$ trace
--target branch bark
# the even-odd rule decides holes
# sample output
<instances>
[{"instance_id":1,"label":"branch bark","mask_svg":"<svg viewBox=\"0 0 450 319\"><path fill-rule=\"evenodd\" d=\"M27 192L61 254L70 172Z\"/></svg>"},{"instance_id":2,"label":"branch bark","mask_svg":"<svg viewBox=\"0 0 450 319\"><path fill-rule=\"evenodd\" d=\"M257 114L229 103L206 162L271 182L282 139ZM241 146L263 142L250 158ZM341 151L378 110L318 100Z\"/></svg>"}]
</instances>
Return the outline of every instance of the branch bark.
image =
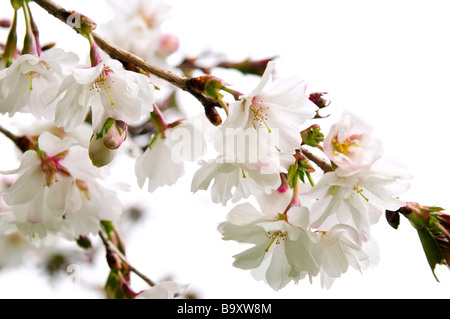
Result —
<instances>
[{"instance_id":1,"label":"branch bark","mask_svg":"<svg viewBox=\"0 0 450 319\"><path fill-rule=\"evenodd\" d=\"M99 235L106 249L112 252L117 255L122 262L127 265L130 271L134 273L147 283L151 287L155 286L155 283L144 274L134 267L127 259L119 250L109 239L108 236L104 230L100 230Z\"/></svg>"},{"instance_id":2,"label":"branch bark","mask_svg":"<svg viewBox=\"0 0 450 319\"><path fill-rule=\"evenodd\" d=\"M13 142L22 152L27 152L34 143L33 141L26 136L20 137L15 135L4 128L0 126L0 132Z\"/></svg>"},{"instance_id":3,"label":"branch bark","mask_svg":"<svg viewBox=\"0 0 450 319\"><path fill-rule=\"evenodd\" d=\"M311 152L306 148L303 146L301 147L301 151L305 157L306 157L313 162L320 168L324 171L324 173L335 171L334 170L332 166L332 165L325 160L319 157Z\"/></svg>"}]
</instances>

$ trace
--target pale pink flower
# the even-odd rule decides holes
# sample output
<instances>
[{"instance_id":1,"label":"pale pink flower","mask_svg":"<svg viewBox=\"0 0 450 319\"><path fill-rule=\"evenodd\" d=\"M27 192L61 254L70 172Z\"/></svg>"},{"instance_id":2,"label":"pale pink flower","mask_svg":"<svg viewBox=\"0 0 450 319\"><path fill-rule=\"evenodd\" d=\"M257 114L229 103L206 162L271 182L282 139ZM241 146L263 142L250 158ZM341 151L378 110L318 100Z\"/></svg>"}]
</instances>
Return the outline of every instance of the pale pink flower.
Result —
<instances>
[{"instance_id":1,"label":"pale pink flower","mask_svg":"<svg viewBox=\"0 0 450 319\"><path fill-rule=\"evenodd\" d=\"M332 162L342 169L352 171L363 168L367 168L371 165L383 155L382 145L381 141L371 135L373 130L369 124L362 121L354 115L346 112L339 121L333 125L327 137L325 138L323 148L326 154Z\"/></svg>"}]
</instances>

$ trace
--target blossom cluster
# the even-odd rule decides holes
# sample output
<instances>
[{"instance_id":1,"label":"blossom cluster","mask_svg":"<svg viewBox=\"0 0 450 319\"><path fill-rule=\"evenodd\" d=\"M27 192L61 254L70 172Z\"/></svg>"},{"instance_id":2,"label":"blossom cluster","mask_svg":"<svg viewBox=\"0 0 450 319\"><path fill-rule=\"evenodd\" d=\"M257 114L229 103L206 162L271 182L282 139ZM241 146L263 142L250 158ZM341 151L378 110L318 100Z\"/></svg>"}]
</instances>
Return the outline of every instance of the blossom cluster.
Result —
<instances>
[{"instance_id":1,"label":"blossom cluster","mask_svg":"<svg viewBox=\"0 0 450 319\"><path fill-rule=\"evenodd\" d=\"M370 229L385 211L397 211L407 204L399 198L409 187L410 174L400 163L384 156L382 144L369 124L352 113L344 112L325 135L317 123L322 119L318 112L328 105L320 93L308 94L306 82L300 78L278 79L275 61L265 61L259 84L250 93L241 93L230 89L225 82L209 75L196 79L195 94L215 102L215 107L205 106L207 116L168 120L171 115L157 101L159 82L150 74L113 58L101 51L91 34L96 25L83 16L78 30L90 43L90 65L81 65L79 56L59 48L42 50L28 3L16 7L8 41L0 58L0 115L14 117L19 113L31 114L37 120L52 124L36 133L23 135L19 168L1 173L12 177L12 181L1 190L4 203L0 202L0 230L5 234L10 225L23 236L44 238L51 233L73 240L102 232L102 222L120 222L122 206L115 190L106 185L106 170L126 141L139 151L134 158L137 185L152 192L164 186L174 185L186 173L185 162L196 162L200 165L192 177L191 192L210 191L213 204L235 205L218 228L222 238L253 246L234 256L234 267L250 271L255 279L263 280L276 291L293 282L320 277L322 287L328 288L351 267L361 271L377 263L379 253ZM123 1L113 1L119 16L104 28L107 38L125 50L163 66L169 66L166 58L178 49L178 37L161 32L161 26L169 7L157 1L136 0L131 7ZM141 294L132 293L127 281L128 269L108 250L112 278L121 278L125 295L140 298L174 298L185 292L186 286L173 283L162 283ZM18 10L23 10L27 21L27 29L22 53L17 50L16 18ZM144 143L130 130L131 126L150 129L144 133ZM222 92L231 93L233 101L226 101Z\"/></svg>"},{"instance_id":2,"label":"blossom cluster","mask_svg":"<svg viewBox=\"0 0 450 319\"><path fill-rule=\"evenodd\" d=\"M221 129L238 128L242 130L229 130L238 134L243 134L243 128L257 131L257 137L267 141L265 135L277 132L277 142L263 148L271 152L264 152L257 158L246 157L249 148L240 149L238 156L230 158L227 153L219 155L224 159L223 163L212 162L204 165L194 176L193 190L206 189L214 178L215 182L211 189L213 201L225 204L231 199L235 201L254 195L259 209L248 203L239 204L230 211L227 221L218 226L224 239L256 245L235 256L234 266L243 269L251 269L255 278L264 280L275 290L281 289L291 281L297 282L306 277L312 278L320 274L323 287L330 287L334 280L347 271L350 266L359 270L365 269L377 261L377 251L369 230L386 210L396 210L405 204L397 197L408 188L410 176L406 169L396 162L383 158L381 142L373 135L369 125L350 113L343 114L342 118L334 124L326 137L319 137L320 143L315 144L315 150L321 151L332 169L322 174L314 174L315 169L303 153L306 146L301 139L302 124L316 117L317 106L309 101L300 82L294 79L271 84L273 64L269 64L268 68L256 90L230 106L230 114ZM313 130L305 130L318 134L316 125Z\"/></svg>"}]
</instances>

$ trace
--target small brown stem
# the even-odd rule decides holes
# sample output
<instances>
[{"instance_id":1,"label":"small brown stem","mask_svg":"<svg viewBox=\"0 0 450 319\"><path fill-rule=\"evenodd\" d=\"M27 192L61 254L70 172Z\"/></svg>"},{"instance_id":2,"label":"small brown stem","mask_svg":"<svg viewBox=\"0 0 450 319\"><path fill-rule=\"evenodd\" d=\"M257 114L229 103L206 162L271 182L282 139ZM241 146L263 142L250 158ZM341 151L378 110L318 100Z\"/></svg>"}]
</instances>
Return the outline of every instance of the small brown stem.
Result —
<instances>
[{"instance_id":1,"label":"small brown stem","mask_svg":"<svg viewBox=\"0 0 450 319\"><path fill-rule=\"evenodd\" d=\"M320 168L324 171L324 173L330 172L334 171L334 170L331 164L324 159L321 158L311 152L303 146L301 148L301 152L302 152L304 156L313 162Z\"/></svg>"},{"instance_id":2,"label":"small brown stem","mask_svg":"<svg viewBox=\"0 0 450 319\"><path fill-rule=\"evenodd\" d=\"M23 152L30 150L30 148L33 148L34 142L28 137L27 136L21 137L15 135L4 128L0 126L0 132L8 138Z\"/></svg>"},{"instance_id":3,"label":"small brown stem","mask_svg":"<svg viewBox=\"0 0 450 319\"><path fill-rule=\"evenodd\" d=\"M130 271L134 273L146 282L151 287L155 286L155 282L154 282L141 272L133 266L132 265L127 259L121 251L109 240L108 236L104 230L100 230L99 233L101 239L106 249L112 252L125 264L126 264Z\"/></svg>"}]
</instances>

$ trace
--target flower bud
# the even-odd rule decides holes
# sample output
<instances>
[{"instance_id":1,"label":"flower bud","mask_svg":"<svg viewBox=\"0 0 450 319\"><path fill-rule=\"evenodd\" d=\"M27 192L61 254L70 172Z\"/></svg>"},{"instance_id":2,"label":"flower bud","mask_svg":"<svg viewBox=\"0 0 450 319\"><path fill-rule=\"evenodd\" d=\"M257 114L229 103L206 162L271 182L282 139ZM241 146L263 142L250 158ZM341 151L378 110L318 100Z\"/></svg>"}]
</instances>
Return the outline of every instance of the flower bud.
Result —
<instances>
[{"instance_id":1,"label":"flower bud","mask_svg":"<svg viewBox=\"0 0 450 319\"><path fill-rule=\"evenodd\" d=\"M304 144L314 147L319 147L320 145L324 140L324 135L322 134L320 126L316 124L313 125L307 129L301 132L301 136Z\"/></svg>"},{"instance_id":2,"label":"flower bud","mask_svg":"<svg viewBox=\"0 0 450 319\"><path fill-rule=\"evenodd\" d=\"M23 6L24 0L11 0L11 4L12 6L15 10L19 10Z\"/></svg>"},{"instance_id":3,"label":"flower bud","mask_svg":"<svg viewBox=\"0 0 450 319\"><path fill-rule=\"evenodd\" d=\"M161 37L157 51L158 54L164 57L166 57L172 54L178 50L179 46L180 45L178 36L171 34L165 34Z\"/></svg>"},{"instance_id":4,"label":"flower bud","mask_svg":"<svg viewBox=\"0 0 450 319\"><path fill-rule=\"evenodd\" d=\"M105 146L103 141L103 137L98 135L99 134L94 134L91 139L89 147L89 156L94 166L98 167L102 167L108 165L114 159L116 154L118 150L116 149L111 149Z\"/></svg>"},{"instance_id":5,"label":"flower bud","mask_svg":"<svg viewBox=\"0 0 450 319\"><path fill-rule=\"evenodd\" d=\"M0 27L3 28L10 28L12 24L12 21L8 19L0 19Z\"/></svg>"},{"instance_id":6,"label":"flower bud","mask_svg":"<svg viewBox=\"0 0 450 319\"><path fill-rule=\"evenodd\" d=\"M210 75L205 75L207 76L202 76L194 78L189 79L189 86L195 91L199 93L204 94L214 99L218 99L222 97L219 91L225 88L228 84L221 79Z\"/></svg>"},{"instance_id":7,"label":"flower bud","mask_svg":"<svg viewBox=\"0 0 450 319\"><path fill-rule=\"evenodd\" d=\"M419 230L425 228L429 223L431 217L429 212L429 208L428 207L424 207L417 203L410 202L404 207L400 208L398 212L403 214L404 216L408 218L411 223L415 228Z\"/></svg>"},{"instance_id":8,"label":"flower bud","mask_svg":"<svg viewBox=\"0 0 450 319\"><path fill-rule=\"evenodd\" d=\"M214 126L218 126L222 124L222 119L220 115L217 110L213 107L207 107L209 108L205 108L205 114L207 118Z\"/></svg>"},{"instance_id":9,"label":"flower bud","mask_svg":"<svg viewBox=\"0 0 450 319\"><path fill-rule=\"evenodd\" d=\"M330 103L331 102L323 98L324 95L328 93L324 92L316 92L318 93L314 93L310 94L309 99L311 101L319 107L319 109L321 109L329 106Z\"/></svg>"},{"instance_id":10,"label":"flower bud","mask_svg":"<svg viewBox=\"0 0 450 319\"><path fill-rule=\"evenodd\" d=\"M94 246L93 245L89 237L85 236L80 236L76 241L79 247L83 248L84 249L90 249Z\"/></svg>"},{"instance_id":11,"label":"flower bud","mask_svg":"<svg viewBox=\"0 0 450 319\"><path fill-rule=\"evenodd\" d=\"M118 121L111 118L106 123L104 127L103 138L103 142L106 147L113 150L118 149L127 138L128 127L126 123L122 121Z\"/></svg>"}]
</instances>

